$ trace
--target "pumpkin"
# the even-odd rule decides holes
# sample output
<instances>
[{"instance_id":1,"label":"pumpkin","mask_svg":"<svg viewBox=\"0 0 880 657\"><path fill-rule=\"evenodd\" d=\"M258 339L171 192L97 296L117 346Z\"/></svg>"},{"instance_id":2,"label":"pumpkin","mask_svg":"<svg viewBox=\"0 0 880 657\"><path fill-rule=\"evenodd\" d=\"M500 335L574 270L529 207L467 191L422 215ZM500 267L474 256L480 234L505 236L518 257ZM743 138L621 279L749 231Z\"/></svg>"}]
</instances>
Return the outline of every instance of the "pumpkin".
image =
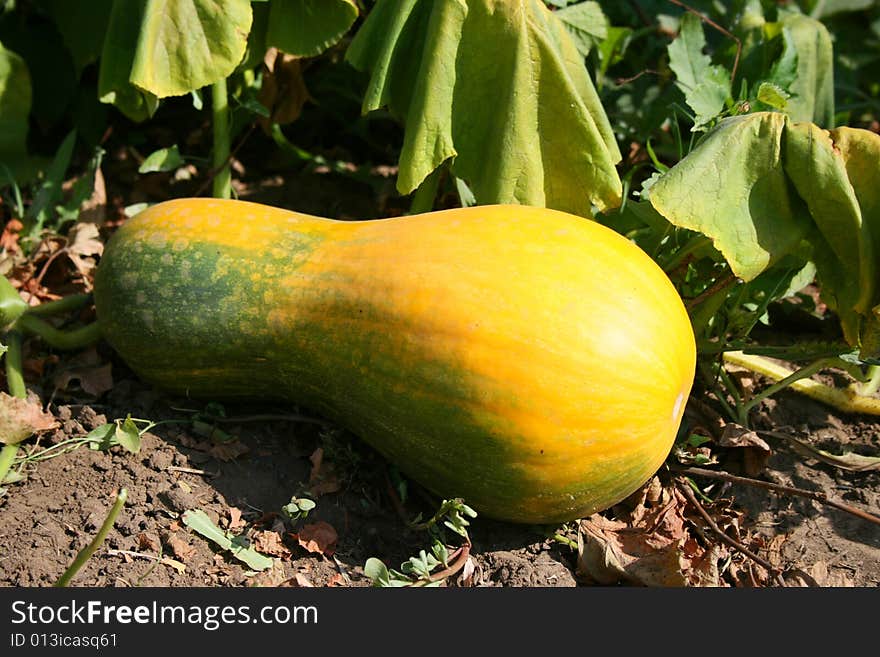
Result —
<instances>
[{"instance_id":1,"label":"pumpkin","mask_svg":"<svg viewBox=\"0 0 880 657\"><path fill-rule=\"evenodd\" d=\"M242 201L211 199L177 199L154 205L125 223L108 242L96 274L94 297L102 335L140 378L172 393L213 400L252 398L282 400L320 414L365 440L408 476L442 497L460 497L484 516L516 522L555 524L608 508L636 490L660 467L672 447L693 381L696 354L693 331L679 295L658 265L626 238L594 221L547 209L513 205L479 206L377 220L339 221Z\"/></svg>"}]
</instances>

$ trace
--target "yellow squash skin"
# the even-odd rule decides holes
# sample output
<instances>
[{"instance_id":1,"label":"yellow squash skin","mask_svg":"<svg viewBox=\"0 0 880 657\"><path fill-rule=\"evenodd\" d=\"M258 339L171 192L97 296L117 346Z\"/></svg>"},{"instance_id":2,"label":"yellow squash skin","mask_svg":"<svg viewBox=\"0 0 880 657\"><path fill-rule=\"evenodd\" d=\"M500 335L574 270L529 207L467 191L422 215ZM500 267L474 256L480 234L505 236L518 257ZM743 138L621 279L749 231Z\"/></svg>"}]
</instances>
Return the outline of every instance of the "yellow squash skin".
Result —
<instances>
[{"instance_id":1,"label":"yellow squash skin","mask_svg":"<svg viewBox=\"0 0 880 657\"><path fill-rule=\"evenodd\" d=\"M97 272L94 294L104 337L141 378L171 391L206 398L257 397L283 399L317 411L366 440L409 476L442 497L462 497L483 515L516 522L553 523L582 517L617 503L644 483L665 460L678 429L693 380L696 352L691 324L679 296L661 269L635 245L599 223L556 211L522 206L479 206L390 219L342 222L240 201L181 199L155 205L123 225L109 242Z\"/></svg>"}]
</instances>

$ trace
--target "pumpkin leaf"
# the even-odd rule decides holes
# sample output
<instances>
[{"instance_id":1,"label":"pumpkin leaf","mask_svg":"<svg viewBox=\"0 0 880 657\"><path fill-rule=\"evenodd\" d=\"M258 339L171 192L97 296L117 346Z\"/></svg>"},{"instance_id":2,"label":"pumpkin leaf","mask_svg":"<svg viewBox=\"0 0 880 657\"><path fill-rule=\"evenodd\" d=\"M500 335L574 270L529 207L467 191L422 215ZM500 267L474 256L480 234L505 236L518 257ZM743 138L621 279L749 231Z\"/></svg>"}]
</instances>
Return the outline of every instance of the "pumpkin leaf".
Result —
<instances>
[{"instance_id":1,"label":"pumpkin leaf","mask_svg":"<svg viewBox=\"0 0 880 657\"><path fill-rule=\"evenodd\" d=\"M816 259L819 276L827 286L826 296L840 314L847 341L857 344L858 316L868 311L874 296L876 269L873 259L871 238L862 214L858 199L849 179L843 154L836 148L830 133L811 123L791 125L786 134L786 172L806 206L822 238L813 240L814 248L820 251Z\"/></svg>"},{"instance_id":2,"label":"pumpkin leaf","mask_svg":"<svg viewBox=\"0 0 880 657\"><path fill-rule=\"evenodd\" d=\"M112 104L131 120L138 122L151 118L158 107L158 98L154 94L136 87L130 79L135 53L135 45L143 22L146 18L146 0L139 0L135 2L125 2L114 0L100 60L98 83L98 94L100 102Z\"/></svg>"},{"instance_id":3,"label":"pumpkin leaf","mask_svg":"<svg viewBox=\"0 0 880 657\"><path fill-rule=\"evenodd\" d=\"M859 346L861 359L872 359L880 355L880 289L876 254L880 253L880 136L868 130L843 127L828 132L813 123L794 123L783 113L761 112L721 120L687 156L657 179L649 189L649 200L656 210L673 224L699 232L711 238L736 275L747 283L789 254L808 254L822 284L823 299L838 313L845 339L850 346Z\"/></svg>"},{"instance_id":4,"label":"pumpkin leaf","mask_svg":"<svg viewBox=\"0 0 880 657\"><path fill-rule=\"evenodd\" d=\"M252 20L251 6L249 0L227 0L221 4L207 0L114 0L101 60L99 79L99 97L104 102L114 103L133 120L143 120L153 115L160 98L183 95L223 79L232 73L244 56Z\"/></svg>"},{"instance_id":5,"label":"pumpkin leaf","mask_svg":"<svg viewBox=\"0 0 880 657\"><path fill-rule=\"evenodd\" d=\"M827 28L818 20L799 14L790 14L781 21L784 30L789 32L797 54L797 76L787 89L792 95L786 106L786 111L794 122L812 122L820 126L832 126L834 122L834 82L833 73L834 61L832 40Z\"/></svg>"},{"instance_id":6,"label":"pumpkin leaf","mask_svg":"<svg viewBox=\"0 0 880 657\"><path fill-rule=\"evenodd\" d=\"M621 204L622 185L614 166L621 158L609 123L583 61L565 25L539 0L512 3L476 0L467 3L426 0L382 0L373 7L347 50L347 59L355 68L372 73L363 104L364 113L386 106L404 125L404 141L400 157L397 187L402 194L410 194L440 165L450 160L452 173L466 182L480 203L517 203L550 207L590 217L593 205L601 211Z\"/></svg>"},{"instance_id":7,"label":"pumpkin leaf","mask_svg":"<svg viewBox=\"0 0 880 657\"><path fill-rule=\"evenodd\" d=\"M309 57L319 55L337 42L350 28L359 15L358 7L353 0L274 0L270 5L266 39L266 46L275 47L287 54L302 57Z\"/></svg>"},{"instance_id":8,"label":"pumpkin leaf","mask_svg":"<svg viewBox=\"0 0 880 657\"><path fill-rule=\"evenodd\" d=\"M730 266L734 274L749 282L784 255L793 251L810 229L809 217L801 213L790 197L788 180L783 166L781 140L786 121L785 114L765 112L733 117L723 120L683 159L659 178L650 189L650 201L657 211L675 225L697 231L711 238Z\"/></svg>"},{"instance_id":9,"label":"pumpkin leaf","mask_svg":"<svg viewBox=\"0 0 880 657\"><path fill-rule=\"evenodd\" d=\"M790 96L786 91L776 84L764 81L759 86L757 93L758 100L774 109L783 110L786 108L787 102Z\"/></svg>"},{"instance_id":10,"label":"pumpkin leaf","mask_svg":"<svg viewBox=\"0 0 880 657\"><path fill-rule=\"evenodd\" d=\"M799 58L796 44L792 35L791 29L784 27L781 30L780 37L782 41L782 49L778 57L771 68L769 75L765 82L776 86L784 90L789 90L793 82L797 79Z\"/></svg>"}]
</instances>

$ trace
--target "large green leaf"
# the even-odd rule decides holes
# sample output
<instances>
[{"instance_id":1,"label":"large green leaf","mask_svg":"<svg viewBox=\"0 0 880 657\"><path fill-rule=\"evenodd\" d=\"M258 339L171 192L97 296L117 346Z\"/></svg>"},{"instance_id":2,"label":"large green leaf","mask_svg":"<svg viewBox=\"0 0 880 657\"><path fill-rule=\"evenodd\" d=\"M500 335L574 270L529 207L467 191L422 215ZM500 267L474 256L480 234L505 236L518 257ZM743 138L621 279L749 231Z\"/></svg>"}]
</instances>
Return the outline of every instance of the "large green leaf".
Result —
<instances>
[{"instance_id":1,"label":"large green leaf","mask_svg":"<svg viewBox=\"0 0 880 657\"><path fill-rule=\"evenodd\" d=\"M747 281L751 280L783 256L795 249L810 227L809 220L792 205L782 159L781 137L786 123L785 114L766 112L733 117L721 121L692 152L662 176L650 189L650 200L654 207L673 224L703 233L711 238L730 266L735 275Z\"/></svg>"},{"instance_id":2,"label":"large green leaf","mask_svg":"<svg viewBox=\"0 0 880 657\"><path fill-rule=\"evenodd\" d=\"M763 112L723 120L687 156L661 176L649 189L651 205L671 223L699 232L711 238L736 275L748 282L788 255L807 253L816 266L824 300L838 313L846 341L861 348L863 357L876 357L880 352L880 271L877 258L880 253L880 136L867 130L844 128L828 131L808 122L792 122L785 114Z\"/></svg>"},{"instance_id":3,"label":"large green leaf","mask_svg":"<svg viewBox=\"0 0 880 657\"><path fill-rule=\"evenodd\" d=\"M789 88L793 96L788 102L786 110L794 122L811 122L824 127L833 127L834 115L833 47L831 37L824 25L817 20L798 14L790 14L781 21L783 27L789 32L797 53L797 77Z\"/></svg>"},{"instance_id":4,"label":"large green leaf","mask_svg":"<svg viewBox=\"0 0 880 657\"><path fill-rule=\"evenodd\" d=\"M517 203L551 207L589 216L593 206L602 210L620 205L621 183L614 165L621 159L615 138L581 56L562 22L539 0L378 0L350 46L346 56L356 68L372 72L363 106L364 113L385 106L404 123L405 131L397 184L400 193L412 193L435 168L450 159L453 173L467 182L480 203Z\"/></svg>"},{"instance_id":5,"label":"large green leaf","mask_svg":"<svg viewBox=\"0 0 880 657\"><path fill-rule=\"evenodd\" d=\"M160 98L186 94L223 79L232 73L244 56L252 18L250 0L224 0L223 4L212 0L114 0L107 33L102 53L99 80L99 95L102 101L114 103L132 119L142 120L152 115Z\"/></svg>"},{"instance_id":6,"label":"large green leaf","mask_svg":"<svg viewBox=\"0 0 880 657\"><path fill-rule=\"evenodd\" d=\"M353 0L271 0L266 39L267 45L276 47L280 50L289 54L304 57L319 55L337 42L351 27L358 15L358 8Z\"/></svg>"},{"instance_id":7,"label":"large green leaf","mask_svg":"<svg viewBox=\"0 0 880 657\"><path fill-rule=\"evenodd\" d=\"M252 19L250 0L225 0L221 3L214 0L140 0L146 4L143 21L140 27L130 78L132 83L160 98L185 94L223 79L234 70L244 55Z\"/></svg>"},{"instance_id":8,"label":"large green leaf","mask_svg":"<svg viewBox=\"0 0 880 657\"><path fill-rule=\"evenodd\" d=\"M145 19L146 0L127 2L123 0L114 0L100 61L98 93L101 102L114 104L124 115L135 121L142 121L152 116L158 106L158 99L154 94L142 90L132 84L130 78L135 52L135 45L142 24Z\"/></svg>"},{"instance_id":9,"label":"large green leaf","mask_svg":"<svg viewBox=\"0 0 880 657\"><path fill-rule=\"evenodd\" d=\"M843 127L830 131L828 139L822 140L823 148L830 150L830 154L836 161L834 169L837 174L843 166L848 183L839 182L846 189L845 199L850 200L854 195L858 214L851 219L850 240L860 240L859 279L850 274L852 263L842 263L838 257L819 274L825 281L834 307L840 316L845 335L850 344L860 344L863 357L877 358L880 353L880 324L878 318L880 299L880 270L876 259L880 251L880 136L867 130ZM832 216L823 221L840 221L839 208L831 207ZM848 228L842 225L841 230Z\"/></svg>"},{"instance_id":10,"label":"large green leaf","mask_svg":"<svg viewBox=\"0 0 880 657\"><path fill-rule=\"evenodd\" d=\"M825 271L825 279L830 273L845 284L833 286L837 295L844 295L837 309L845 311L850 309L862 315L870 308L874 292L874 278L876 274L870 233L863 219L860 204L849 178L845 161L841 152L836 147L829 132L811 123L788 125L785 142L785 170L800 197L804 200L811 217L833 254L833 258L824 256L821 262L831 264L819 270L820 277Z\"/></svg>"},{"instance_id":11,"label":"large green leaf","mask_svg":"<svg viewBox=\"0 0 880 657\"><path fill-rule=\"evenodd\" d=\"M30 76L25 62L15 52L5 49L0 42L0 162L9 168L16 175L18 168L23 166L27 157L26 140L29 126L28 121L32 100ZM7 181L0 170L0 185L5 185Z\"/></svg>"}]
</instances>

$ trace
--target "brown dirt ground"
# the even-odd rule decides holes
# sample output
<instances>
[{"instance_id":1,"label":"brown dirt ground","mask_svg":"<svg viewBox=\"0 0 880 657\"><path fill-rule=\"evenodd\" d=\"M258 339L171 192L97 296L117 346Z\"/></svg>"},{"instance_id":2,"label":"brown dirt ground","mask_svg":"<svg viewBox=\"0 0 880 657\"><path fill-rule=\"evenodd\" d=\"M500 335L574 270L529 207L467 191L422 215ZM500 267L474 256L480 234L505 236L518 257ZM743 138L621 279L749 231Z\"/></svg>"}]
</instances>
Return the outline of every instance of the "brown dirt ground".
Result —
<instances>
[{"instance_id":1,"label":"brown dirt ground","mask_svg":"<svg viewBox=\"0 0 880 657\"><path fill-rule=\"evenodd\" d=\"M430 544L424 532L410 531L387 494L388 469L381 458L348 433L322 431L314 425L278 420L224 424L223 430L238 436L238 457L206 449L205 441L182 425L163 425L144 435L140 452L133 455L117 447L108 452L80 448L25 468L25 481L12 485L0 502L0 586L50 586L101 526L115 491L126 486L129 499L107 540L75 578L74 586L228 586L277 585L297 578L318 586L369 586L362 567L368 557L376 556L393 568ZM744 513L743 526L766 538L785 537L777 559L787 574L807 573L824 586L880 586L880 527L805 498L778 495L752 486L736 485L717 491ZM341 490L318 497L317 508L304 522L326 521L338 531L336 550L331 556L308 552L293 536L295 527L289 521L279 533L286 549L271 571L253 576L244 566L180 524L179 515L188 508L202 509L221 526L228 525L231 507L237 508L249 529L280 529L278 511L297 493L308 487L312 465L309 458L319 446L337 467ZM472 525L475 584L485 586L576 586L583 583L575 572L576 550L547 538L549 528L520 526L477 518ZM51 406L62 427L43 438L42 446L80 435L109 419L131 413L136 417L185 417L171 408L194 407L192 401L168 398L129 378L120 378L101 404L56 403ZM848 473L781 448L774 450L761 479L827 493L831 497L866 510L880 509L880 473ZM768 416L777 424L806 426L819 446L830 440L849 449L879 448L876 421L836 417L821 406L794 394L785 394L769 405ZM116 550L156 555L162 552L185 565L184 573L148 558L134 558ZM291 409L229 408L230 417ZM408 511L432 512L431 501L410 500Z\"/></svg>"}]
</instances>

